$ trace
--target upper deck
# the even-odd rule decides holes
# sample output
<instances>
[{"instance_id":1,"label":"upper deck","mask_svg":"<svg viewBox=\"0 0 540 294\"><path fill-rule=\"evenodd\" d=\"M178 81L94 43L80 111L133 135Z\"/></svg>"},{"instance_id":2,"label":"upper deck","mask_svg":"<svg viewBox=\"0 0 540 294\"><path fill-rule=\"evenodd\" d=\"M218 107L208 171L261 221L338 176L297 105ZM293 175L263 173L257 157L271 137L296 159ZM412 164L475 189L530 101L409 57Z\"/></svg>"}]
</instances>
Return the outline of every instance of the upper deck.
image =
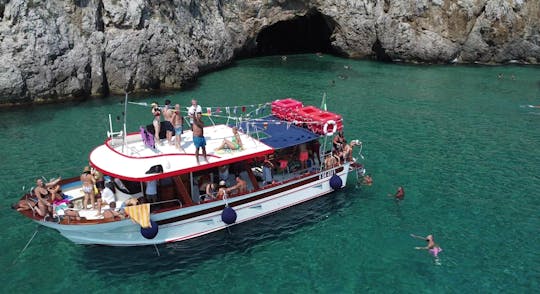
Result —
<instances>
[{"instance_id":1,"label":"upper deck","mask_svg":"<svg viewBox=\"0 0 540 294\"><path fill-rule=\"evenodd\" d=\"M241 150L214 150L226 139L230 140L233 135L232 128L226 125L216 125L203 128L206 141L207 161L202 157L202 149L199 156L200 164L196 162L192 131L187 129L181 136L181 145L185 152L168 143L166 139L161 139L162 145L157 144L155 149L150 148L145 145L139 133L128 134L124 145L123 138L108 139L104 144L99 146L92 151L89 157L90 164L100 171L107 175L131 181L145 181L173 176L196 171L273 153L273 148L239 131L243 146ZM151 167L160 164L163 168L163 173L146 173Z\"/></svg>"}]
</instances>

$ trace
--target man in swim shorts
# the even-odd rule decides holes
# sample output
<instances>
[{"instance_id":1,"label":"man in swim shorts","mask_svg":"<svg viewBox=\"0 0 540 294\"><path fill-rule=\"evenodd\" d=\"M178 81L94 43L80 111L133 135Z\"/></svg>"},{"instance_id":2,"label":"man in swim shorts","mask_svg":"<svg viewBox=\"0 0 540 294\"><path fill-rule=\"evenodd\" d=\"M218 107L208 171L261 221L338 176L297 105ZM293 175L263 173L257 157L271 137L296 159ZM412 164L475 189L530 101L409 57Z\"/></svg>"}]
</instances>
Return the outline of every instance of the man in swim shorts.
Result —
<instances>
[{"instance_id":1,"label":"man in swim shorts","mask_svg":"<svg viewBox=\"0 0 540 294\"><path fill-rule=\"evenodd\" d=\"M174 110L169 107L171 106L167 105L167 103L163 108L163 114L165 121L163 122L163 126L166 131L166 137L169 144L169 145L173 145L172 138L172 137L175 132L173 121ZM170 100L166 100L166 104L167 102L170 104Z\"/></svg>"},{"instance_id":2,"label":"man in swim shorts","mask_svg":"<svg viewBox=\"0 0 540 294\"><path fill-rule=\"evenodd\" d=\"M181 135L183 132L183 118L180 109L180 105L176 104L172 114L172 118L171 121L175 129L175 144L176 148L185 152L183 148L181 146Z\"/></svg>"},{"instance_id":3,"label":"man in swim shorts","mask_svg":"<svg viewBox=\"0 0 540 294\"><path fill-rule=\"evenodd\" d=\"M200 164L199 157L199 149L202 148L202 149L204 160L208 162L205 145L206 147L206 142L204 136L204 123L202 120L202 112L197 112L194 118L193 125L192 124L193 130L193 141L196 149L195 153L197 164Z\"/></svg>"}]
</instances>

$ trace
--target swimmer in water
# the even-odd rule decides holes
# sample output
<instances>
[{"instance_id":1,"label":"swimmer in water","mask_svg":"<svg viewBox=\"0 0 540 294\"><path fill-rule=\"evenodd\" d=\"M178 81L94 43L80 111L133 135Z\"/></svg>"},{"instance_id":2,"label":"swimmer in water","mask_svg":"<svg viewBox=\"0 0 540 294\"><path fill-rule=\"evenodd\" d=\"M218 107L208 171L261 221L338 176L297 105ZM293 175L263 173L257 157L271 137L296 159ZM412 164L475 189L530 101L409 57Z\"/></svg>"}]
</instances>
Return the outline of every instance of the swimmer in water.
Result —
<instances>
[{"instance_id":1,"label":"swimmer in water","mask_svg":"<svg viewBox=\"0 0 540 294\"><path fill-rule=\"evenodd\" d=\"M393 197L397 200L404 200L405 195L404 188L401 186L399 186L395 194L394 195L390 194L388 194L389 197Z\"/></svg>"},{"instance_id":2,"label":"swimmer in water","mask_svg":"<svg viewBox=\"0 0 540 294\"><path fill-rule=\"evenodd\" d=\"M362 184L367 186L371 186L373 182L373 181L370 175L365 175L363 178Z\"/></svg>"},{"instance_id":3,"label":"swimmer in water","mask_svg":"<svg viewBox=\"0 0 540 294\"><path fill-rule=\"evenodd\" d=\"M415 247L415 249L420 250L428 250L430 254L431 254L435 257L437 257L440 252L442 252L442 248L437 244L435 243L432 235L428 235L427 237L423 237L411 234L412 237L425 240L427 242L428 242L427 246L423 247Z\"/></svg>"}]
</instances>

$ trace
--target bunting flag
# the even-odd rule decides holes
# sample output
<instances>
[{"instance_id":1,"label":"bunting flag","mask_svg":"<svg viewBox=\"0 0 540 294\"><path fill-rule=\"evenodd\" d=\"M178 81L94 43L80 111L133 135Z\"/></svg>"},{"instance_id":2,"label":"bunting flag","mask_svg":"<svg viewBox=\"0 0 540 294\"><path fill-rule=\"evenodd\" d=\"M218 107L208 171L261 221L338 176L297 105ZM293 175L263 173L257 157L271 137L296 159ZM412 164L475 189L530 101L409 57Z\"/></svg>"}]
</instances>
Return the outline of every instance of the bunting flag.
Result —
<instances>
[{"instance_id":1,"label":"bunting flag","mask_svg":"<svg viewBox=\"0 0 540 294\"><path fill-rule=\"evenodd\" d=\"M217 106L216 113L221 113L221 109L222 108L218 107Z\"/></svg>"},{"instance_id":2,"label":"bunting flag","mask_svg":"<svg viewBox=\"0 0 540 294\"><path fill-rule=\"evenodd\" d=\"M137 223L143 228L147 228L151 227L150 220L150 206L149 202L144 204L132 206L127 206L124 208L126 213L127 213L132 220Z\"/></svg>"},{"instance_id":3,"label":"bunting flag","mask_svg":"<svg viewBox=\"0 0 540 294\"><path fill-rule=\"evenodd\" d=\"M207 114L210 115L211 115L211 107L207 107Z\"/></svg>"},{"instance_id":4,"label":"bunting flag","mask_svg":"<svg viewBox=\"0 0 540 294\"><path fill-rule=\"evenodd\" d=\"M237 112L237 106L234 106L233 113L236 114Z\"/></svg>"},{"instance_id":5,"label":"bunting flag","mask_svg":"<svg viewBox=\"0 0 540 294\"><path fill-rule=\"evenodd\" d=\"M231 107L227 106L226 106L225 110L226 108L226 112L229 116L230 114L230 108Z\"/></svg>"},{"instance_id":6,"label":"bunting flag","mask_svg":"<svg viewBox=\"0 0 540 294\"><path fill-rule=\"evenodd\" d=\"M242 106L242 111L243 113L246 112L246 106Z\"/></svg>"}]
</instances>

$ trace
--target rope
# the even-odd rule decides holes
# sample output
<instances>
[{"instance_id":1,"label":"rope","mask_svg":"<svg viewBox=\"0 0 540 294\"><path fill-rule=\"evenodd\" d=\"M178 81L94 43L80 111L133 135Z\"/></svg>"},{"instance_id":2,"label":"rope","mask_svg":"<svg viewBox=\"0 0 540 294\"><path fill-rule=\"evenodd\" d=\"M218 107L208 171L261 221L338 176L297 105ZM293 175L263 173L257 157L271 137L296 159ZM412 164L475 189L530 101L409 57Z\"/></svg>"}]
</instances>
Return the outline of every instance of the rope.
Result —
<instances>
[{"instance_id":1,"label":"rope","mask_svg":"<svg viewBox=\"0 0 540 294\"><path fill-rule=\"evenodd\" d=\"M316 125L321 124L321 122L315 121L310 121L296 120L285 122L281 120L268 120L257 118L251 118L254 114L256 115L263 114L266 109L272 103L262 103L264 104L252 105L221 106L216 106L206 107L207 111L203 115L208 117L211 121L214 125L214 123L211 117L222 118L227 120L227 124L231 120L237 121L237 124L243 120L248 121L262 122L269 124L276 124L276 125L285 123L289 125L293 124L312 125ZM136 102L128 101L128 103L146 107L150 105L146 102ZM272 107L277 111L281 109L281 111L290 111L289 109L277 107ZM239 116L231 116L231 112L235 115L238 111L239 108L243 114ZM246 112L246 107L251 107L256 109ZM188 113L188 110L181 110L182 113ZM183 117L187 120L187 115ZM220 113L224 113L226 115L221 115Z\"/></svg>"},{"instance_id":2,"label":"rope","mask_svg":"<svg viewBox=\"0 0 540 294\"><path fill-rule=\"evenodd\" d=\"M160 255L160 253L158 248L156 244L153 244L154 247L156 251L158 258Z\"/></svg>"},{"instance_id":3,"label":"rope","mask_svg":"<svg viewBox=\"0 0 540 294\"><path fill-rule=\"evenodd\" d=\"M225 207L229 207L228 198L226 192L223 196L223 199L225 203Z\"/></svg>"},{"instance_id":4,"label":"rope","mask_svg":"<svg viewBox=\"0 0 540 294\"><path fill-rule=\"evenodd\" d=\"M365 159L361 152L362 152L363 146L363 144L361 144L360 147L360 149L358 153L360 157L364 160Z\"/></svg>"},{"instance_id":5,"label":"rope","mask_svg":"<svg viewBox=\"0 0 540 294\"><path fill-rule=\"evenodd\" d=\"M31 238L30 239L22 250L18 255L14 261L13 261L12 265L14 265L30 244L31 242L34 238L38 232L39 228L39 226L37 226L35 231Z\"/></svg>"}]
</instances>

